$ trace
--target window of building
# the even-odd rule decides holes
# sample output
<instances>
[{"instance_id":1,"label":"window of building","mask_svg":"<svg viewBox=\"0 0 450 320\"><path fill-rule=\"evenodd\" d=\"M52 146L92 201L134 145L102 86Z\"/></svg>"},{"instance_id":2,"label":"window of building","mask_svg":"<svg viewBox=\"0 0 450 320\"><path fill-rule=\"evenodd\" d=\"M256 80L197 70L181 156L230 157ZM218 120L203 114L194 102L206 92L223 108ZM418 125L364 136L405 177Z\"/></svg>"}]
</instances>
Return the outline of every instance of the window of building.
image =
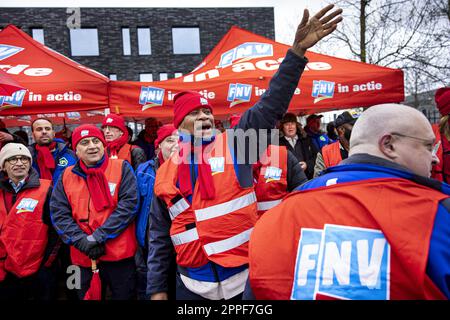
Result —
<instances>
[{"instance_id":1,"label":"window of building","mask_svg":"<svg viewBox=\"0 0 450 320\"><path fill-rule=\"evenodd\" d=\"M148 28L137 28L138 40L138 49L139 55L151 55L151 36L150 29Z\"/></svg>"},{"instance_id":2,"label":"window of building","mask_svg":"<svg viewBox=\"0 0 450 320\"><path fill-rule=\"evenodd\" d=\"M151 82L153 81L153 77L152 73L140 73L139 75L141 83L142 82Z\"/></svg>"},{"instance_id":3,"label":"window of building","mask_svg":"<svg viewBox=\"0 0 450 320\"><path fill-rule=\"evenodd\" d=\"M190 27L186 28L177 27L172 29L173 53L176 54L200 54L200 36L198 27Z\"/></svg>"},{"instance_id":4,"label":"window of building","mask_svg":"<svg viewBox=\"0 0 450 320\"><path fill-rule=\"evenodd\" d=\"M112 80L117 80L117 74L109 74L109 79Z\"/></svg>"},{"instance_id":5,"label":"window of building","mask_svg":"<svg viewBox=\"0 0 450 320\"><path fill-rule=\"evenodd\" d=\"M70 29L70 33L71 53L72 56L98 56L99 54L98 29L94 28L87 28L85 29Z\"/></svg>"},{"instance_id":6,"label":"window of building","mask_svg":"<svg viewBox=\"0 0 450 320\"><path fill-rule=\"evenodd\" d=\"M43 44L45 44L44 37L44 29L40 28L33 28L32 30L31 28L32 34L33 39Z\"/></svg>"},{"instance_id":7,"label":"window of building","mask_svg":"<svg viewBox=\"0 0 450 320\"><path fill-rule=\"evenodd\" d=\"M162 81L168 80L168 74L166 73L160 73L159 76L159 80Z\"/></svg>"},{"instance_id":8,"label":"window of building","mask_svg":"<svg viewBox=\"0 0 450 320\"><path fill-rule=\"evenodd\" d=\"M175 73L174 74L174 78L178 78L183 76L183 73L177 72Z\"/></svg>"},{"instance_id":9,"label":"window of building","mask_svg":"<svg viewBox=\"0 0 450 320\"><path fill-rule=\"evenodd\" d=\"M130 29L128 28L122 28L122 32L123 48L123 55L131 55L131 50L130 33Z\"/></svg>"}]
</instances>

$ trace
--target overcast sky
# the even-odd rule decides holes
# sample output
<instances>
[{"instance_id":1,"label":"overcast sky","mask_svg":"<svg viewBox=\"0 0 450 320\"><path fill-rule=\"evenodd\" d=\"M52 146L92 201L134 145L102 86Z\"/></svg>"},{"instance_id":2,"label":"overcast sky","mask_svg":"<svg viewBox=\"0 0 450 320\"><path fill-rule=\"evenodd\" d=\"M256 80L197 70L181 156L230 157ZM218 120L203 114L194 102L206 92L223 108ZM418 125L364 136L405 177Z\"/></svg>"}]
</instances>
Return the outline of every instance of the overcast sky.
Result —
<instances>
[{"instance_id":1,"label":"overcast sky","mask_svg":"<svg viewBox=\"0 0 450 320\"><path fill-rule=\"evenodd\" d=\"M145 0L129 0L125 1L111 0L49 0L37 1L23 0L19 1L15 0L1 0L0 7L274 7L275 19L275 32L277 41L289 44L292 42L295 29L301 18L304 8L308 8L310 13L314 13L327 4L331 2L330 0L223 0L219 1L215 0L167 0L163 1Z\"/></svg>"}]
</instances>

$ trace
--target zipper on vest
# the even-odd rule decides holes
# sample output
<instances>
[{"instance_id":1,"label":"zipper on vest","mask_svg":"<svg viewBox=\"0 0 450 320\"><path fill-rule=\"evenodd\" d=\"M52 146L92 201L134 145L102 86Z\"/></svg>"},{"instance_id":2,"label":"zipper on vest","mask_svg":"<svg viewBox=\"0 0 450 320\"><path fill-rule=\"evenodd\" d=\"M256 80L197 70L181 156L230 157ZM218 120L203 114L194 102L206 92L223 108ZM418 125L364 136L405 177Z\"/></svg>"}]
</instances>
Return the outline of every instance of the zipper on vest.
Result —
<instances>
[{"instance_id":1,"label":"zipper on vest","mask_svg":"<svg viewBox=\"0 0 450 320\"><path fill-rule=\"evenodd\" d=\"M197 178L196 174L195 173L195 154L193 153L191 153L191 176L192 192L194 192L196 182Z\"/></svg>"}]
</instances>

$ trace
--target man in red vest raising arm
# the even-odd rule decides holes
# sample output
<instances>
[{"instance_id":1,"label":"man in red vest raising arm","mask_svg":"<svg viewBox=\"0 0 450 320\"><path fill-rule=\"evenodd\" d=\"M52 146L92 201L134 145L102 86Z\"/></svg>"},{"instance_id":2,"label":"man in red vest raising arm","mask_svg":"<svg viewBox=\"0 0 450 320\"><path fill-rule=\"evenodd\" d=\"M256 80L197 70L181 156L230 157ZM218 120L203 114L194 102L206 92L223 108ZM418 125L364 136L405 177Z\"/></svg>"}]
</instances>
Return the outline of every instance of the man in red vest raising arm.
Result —
<instances>
[{"instance_id":1,"label":"man in red vest raising arm","mask_svg":"<svg viewBox=\"0 0 450 320\"><path fill-rule=\"evenodd\" d=\"M250 239L249 252L250 267L249 282L245 296L251 298L251 290L257 299L365 299L376 300L399 299L448 299L450 295L450 237L450 190L449 186L433 179L429 179L433 163L438 161L433 152L435 138L431 126L425 116L415 109L403 105L387 104L372 107L363 113L355 123L351 136L349 157L338 165L327 169L325 174L302 185L297 192L287 196L281 204L264 215L255 227Z\"/></svg>"},{"instance_id":2,"label":"man in red vest raising arm","mask_svg":"<svg viewBox=\"0 0 450 320\"><path fill-rule=\"evenodd\" d=\"M196 92L179 92L174 99L174 125L180 132L180 151L175 154L158 169L154 188L156 196L152 202L149 237L148 279L147 292L154 299L167 299L170 255L175 251L178 270L176 282L176 298L201 300L240 299L248 274L248 240L257 219L256 195L254 190L252 164L247 158L250 148L249 139L239 139L237 132L247 130L255 132L256 141L262 141L264 132L273 129L286 111L307 61L304 56L307 49L334 30L341 19L341 9L328 13L334 6L330 4L310 19L307 9L297 30L294 43L270 83L269 88L255 106L245 112L234 130L221 133L214 133L213 107L208 100Z\"/></svg>"},{"instance_id":3,"label":"man in red vest raising arm","mask_svg":"<svg viewBox=\"0 0 450 320\"><path fill-rule=\"evenodd\" d=\"M72 263L81 267L81 288L77 293L82 300L89 286L92 275L91 268L92 260L98 260L99 271L102 283L110 287L112 294L112 299L124 300L133 298L135 294L135 266L134 257L137 247L134 220L136 215L138 202L137 197L136 179L129 163L121 159L110 159L105 153L105 142L101 130L93 125L81 125L75 129L72 135L73 147L80 160L73 166L67 168L55 187L51 200L51 213L53 225L64 242L70 245Z\"/></svg>"}]
</instances>

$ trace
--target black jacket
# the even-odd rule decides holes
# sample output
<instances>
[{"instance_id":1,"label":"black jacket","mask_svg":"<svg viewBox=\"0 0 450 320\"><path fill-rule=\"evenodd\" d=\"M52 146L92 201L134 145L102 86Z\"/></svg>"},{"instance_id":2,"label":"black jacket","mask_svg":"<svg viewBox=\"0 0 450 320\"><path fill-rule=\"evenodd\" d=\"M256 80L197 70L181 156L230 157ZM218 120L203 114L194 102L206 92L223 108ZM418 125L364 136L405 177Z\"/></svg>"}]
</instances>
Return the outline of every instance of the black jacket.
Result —
<instances>
[{"instance_id":1,"label":"black jacket","mask_svg":"<svg viewBox=\"0 0 450 320\"><path fill-rule=\"evenodd\" d=\"M313 179L314 169L317 154L319 151L312 141L312 139L308 136L304 137L301 135L297 135L298 137L297 141L294 149L289 142L284 136L280 138L279 144L287 147L287 149L293 153L299 162L302 161L307 163L307 169L305 170L305 174L308 179Z\"/></svg>"}]
</instances>

